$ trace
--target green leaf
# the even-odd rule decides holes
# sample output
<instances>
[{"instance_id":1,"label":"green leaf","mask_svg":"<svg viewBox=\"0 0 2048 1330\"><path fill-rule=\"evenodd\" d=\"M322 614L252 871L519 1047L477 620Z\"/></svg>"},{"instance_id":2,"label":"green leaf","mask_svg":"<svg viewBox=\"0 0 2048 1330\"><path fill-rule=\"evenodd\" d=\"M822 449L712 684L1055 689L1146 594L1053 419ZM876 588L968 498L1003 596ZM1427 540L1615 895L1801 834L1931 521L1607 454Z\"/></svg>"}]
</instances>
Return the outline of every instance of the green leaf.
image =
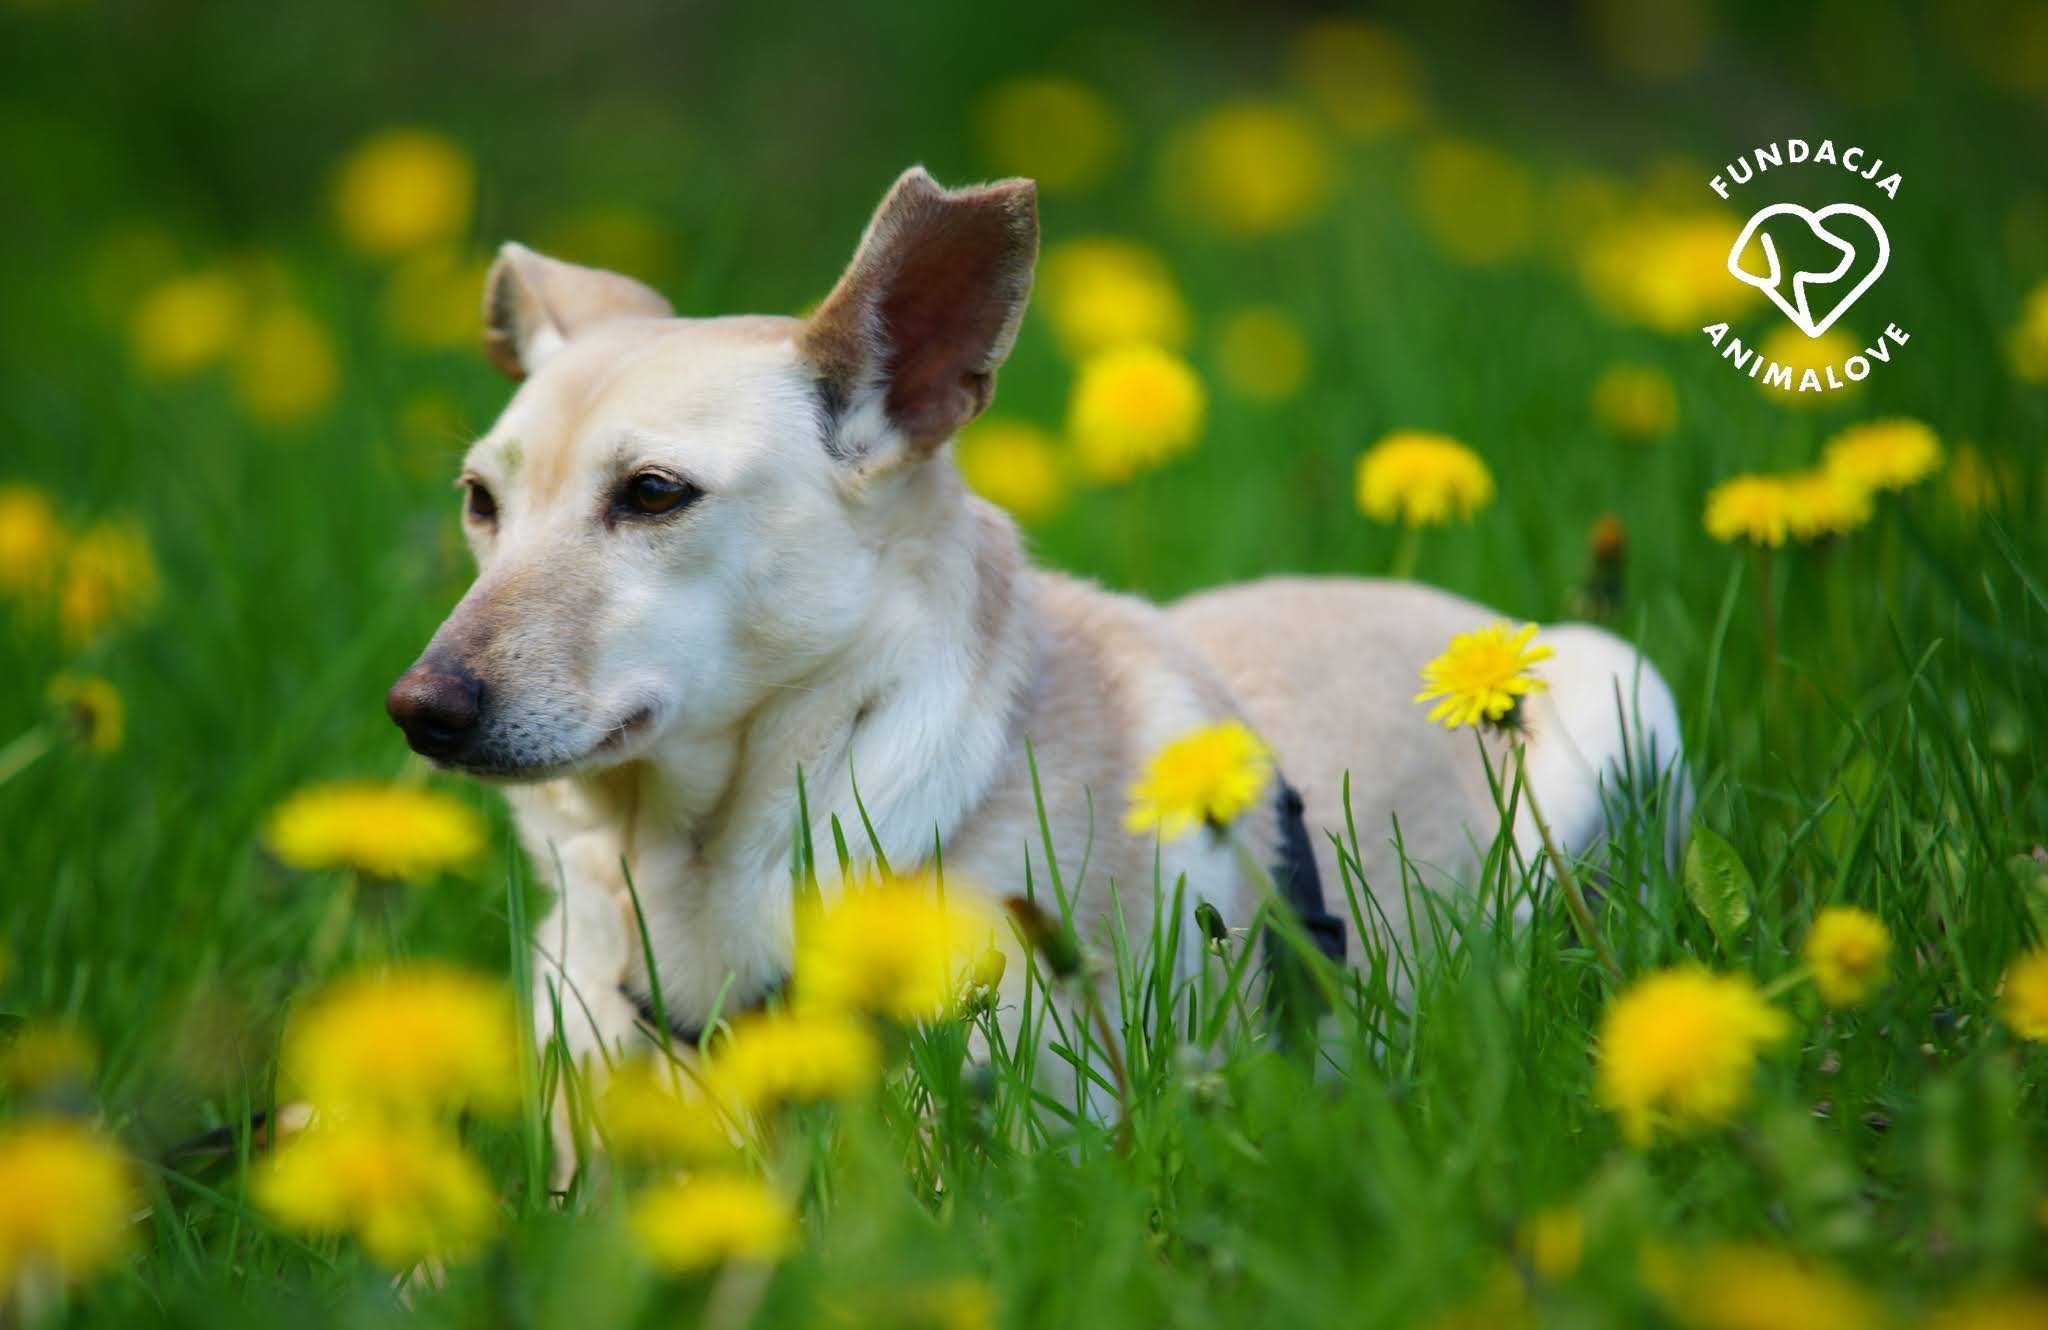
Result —
<instances>
[{"instance_id":1,"label":"green leaf","mask_svg":"<svg viewBox=\"0 0 2048 1330\"><path fill-rule=\"evenodd\" d=\"M1683 885L1690 901L1700 910L1723 948L1729 947L1751 917L1751 899L1755 891L1753 878L1730 841L1696 821L1693 827L1683 866Z\"/></svg>"}]
</instances>

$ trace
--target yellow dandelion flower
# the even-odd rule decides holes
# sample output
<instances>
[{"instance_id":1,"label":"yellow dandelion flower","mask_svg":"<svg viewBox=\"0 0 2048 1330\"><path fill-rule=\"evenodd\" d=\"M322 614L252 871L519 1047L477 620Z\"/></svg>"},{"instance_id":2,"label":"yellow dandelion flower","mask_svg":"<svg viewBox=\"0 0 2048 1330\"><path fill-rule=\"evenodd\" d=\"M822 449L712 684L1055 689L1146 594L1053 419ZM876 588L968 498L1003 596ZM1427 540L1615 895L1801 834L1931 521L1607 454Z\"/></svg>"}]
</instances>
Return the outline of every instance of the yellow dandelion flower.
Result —
<instances>
[{"instance_id":1,"label":"yellow dandelion flower","mask_svg":"<svg viewBox=\"0 0 2048 1330\"><path fill-rule=\"evenodd\" d=\"M1070 400L1069 429L1081 468L1092 480L1119 484L1190 451L1201 437L1208 399L1201 380L1184 360L1153 346L1131 345L1096 355L1082 365Z\"/></svg>"},{"instance_id":2,"label":"yellow dandelion flower","mask_svg":"<svg viewBox=\"0 0 2048 1330\"><path fill-rule=\"evenodd\" d=\"M413 962L399 967L347 977L325 989L294 1014L287 1029L279 1066L286 1082L322 1111L414 1115L457 1109L504 1113L516 1105L519 1087L517 1051L521 1033L509 992L497 980L441 963Z\"/></svg>"},{"instance_id":3,"label":"yellow dandelion flower","mask_svg":"<svg viewBox=\"0 0 2048 1330\"><path fill-rule=\"evenodd\" d=\"M71 1120L23 1119L0 1126L0 1256L0 1305L8 1304L18 1281L39 1276L74 1284L104 1270L129 1246L131 1224L139 1203L126 1158L118 1148Z\"/></svg>"},{"instance_id":4,"label":"yellow dandelion flower","mask_svg":"<svg viewBox=\"0 0 2048 1330\"><path fill-rule=\"evenodd\" d=\"M976 493L1005 509L1026 525L1038 524L1058 514L1068 499L1067 478L1059 444L1051 434L1033 425L1013 420L996 419L980 421L963 431L956 444L956 461L966 482Z\"/></svg>"},{"instance_id":5,"label":"yellow dandelion flower","mask_svg":"<svg viewBox=\"0 0 2048 1330\"><path fill-rule=\"evenodd\" d=\"M281 1227L310 1234L353 1234L371 1258L391 1269L405 1269L426 1260L458 1261L477 1255L497 1229L498 1204L486 1173L449 1130L419 1121L370 1119L323 1122L289 1139L255 1170L250 1187L255 1200Z\"/></svg>"},{"instance_id":6,"label":"yellow dandelion flower","mask_svg":"<svg viewBox=\"0 0 2048 1330\"><path fill-rule=\"evenodd\" d=\"M1134 833L1157 833L1162 840L1175 840L1199 824L1218 829L1230 826L1265 793L1274 772L1272 752L1259 736L1238 720L1227 720L1194 730L1164 745L1150 759L1141 778L1130 788L1126 828Z\"/></svg>"},{"instance_id":7,"label":"yellow dandelion flower","mask_svg":"<svg viewBox=\"0 0 2048 1330\"><path fill-rule=\"evenodd\" d=\"M22 1094L45 1094L65 1087L88 1087L98 1066L97 1050L85 1032L71 1023L59 1021L36 1021L23 1026L0 1050L0 1085Z\"/></svg>"},{"instance_id":8,"label":"yellow dandelion flower","mask_svg":"<svg viewBox=\"0 0 2048 1330\"><path fill-rule=\"evenodd\" d=\"M1949 495L1959 513L1966 519L1973 520L1983 513L2000 509L2018 491L2018 477L2008 461L1989 457L1976 445L1967 443L1958 447L1946 472ZM4 585L5 554L0 552L0 585ZM0 546L4 546L4 517L0 517Z\"/></svg>"},{"instance_id":9,"label":"yellow dandelion flower","mask_svg":"<svg viewBox=\"0 0 2048 1330\"><path fill-rule=\"evenodd\" d=\"M1642 442L1668 435L1676 428L1678 417L1677 391L1669 375L1655 366L1624 364L1608 367L1595 381L1591 401L1593 416L1605 431L1625 441Z\"/></svg>"},{"instance_id":10,"label":"yellow dandelion flower","mask_svg":"<svg viewBox=\"0 0 2048 1330\"><path fill-rule=\"evenodd\" d=\"M398 265L390 275L381 301L384 319L394 338L403 344L430 349L468 348L480 335L479 309L488 263L467 257L452 247L436 247L413 254Z\"/></svg>"},{"instance_id":11,"label":"yellow dandelion flower","mask_svg":"<svg viewBox=\"0 0 2048 1330\"><path fill-rule=\"evenodd\" d=\"M1336 168L1328 147L1312 119L1287 106L1249 100L1218 108L1185 129L1169 144L1165 158L1165 196L1172 212L1237 239L1268 236L1312 222L1326 210L1334 189Z\"/></svg>"},{"instance_id":12,"label":"yellow dandelion flower","mask_svg":"<svg viewBox=\"0 0 2048 1330\"><path fill-rule=\"evenodd\" d=\"M1840 372L1847 359L1860 352L1860 343L1840 328L1831 329L1815 339L1791 324L1780 324L1767 333L1756 346L1760 357L1789 368L1792 376L1792 392L1771 386L1758 378L1758 389L1774 401L1797 409L1845 403L1860 395L1863 385L1848 379ZM1798 391L1808 371L1814 372L1821 391ZM1830 390L1825 387L1829 368L1835 369L1840 388Z\"/></svg>"},{"instance_id":13,"label":"yellow dandelion flower","mask_svg":"<svg viewBox=\"0 0 2048 1330\"><path fill-rule=\"evenodd\" d=\"M2044 280L2031 289L2024 299L2019 319L2008 333L2006 341L2007 357L2015 377L2027 383L2048 383L2048 280Z\"/></svg>"},{"instance_id":14,"label":"yellow dandelion flower","mask_svg":"<svg viewBox=\"0 0 2048 1330\"><path fill-rule=\"evenodd\" d=\"M485 848L481 818L467 805L447 793L413 786L354 780L308 787L289 797L272 812L264 832L267 845L282 862L301 870L351 869L377 877L418 882L460 868L477 858Z\"/></svg>"},{"instance_id":15,"label":"yellow dandelion flower","mask_svg":"<svg viewBox=\"0 0 2048 1330\"><path fill-rule=\"evenodd\" d=\"M340 384L339 358L326 327L305 311L289 306L278 306L257 317L236 351L234 383L239 401L252 418L264 424L283 426L297 425L320 413L331 402Z\"/></svg>"},{"instance_id":16,"label":"yellow dandelion flower","mask_svg":"<svg viewBox=\"0 0 2048 1330\"><path fill-rule=\"evenodd\" d=\"M1034 293L1038 307L1046 313L1063 353L1079 361L1106 351L1134 344L1151 344L1176 352L1187 343L1190 321L1187 307L1165 263L1152 251L1131 241L1095 236L1066 242L1049 248L1038 267Z\"/></svg>"},{"instance_id":17,"label":"yellow dandelion flower","mask_svg":"<svg viewBox=\"0 0 2048 1330\"><path fill-rule=\"evenodd\" d=\"M1358 459L1356 474L1356 498L1362 513L1374 520L1418 527L1442 525L1454 517L1466 522L1494 499L1495 487L1491 472L1475 452L1448 436L1418 431L1399 431L1386 435Z\"/></svg>"},{"instance_id":18,"label":"yellow dandelion flower","mask_svg":"<svg viewBox=\"0 0 2048 1330\"><path fill-rule=\"evenodd\" d=\"M1741 231L1742 219L1717 211L1634 210L1589 233L1579 257L1579 275L1595 302L1616 318L1667 333L1695 332L1705 323L1738 315L1762 297L1756 288L1728 277L1727 254Z\"/></svg>"},{"instance_id":19,"label":"yellow dandelion flower","mask_svg":"<svg viewBox=\"0 0 2048 1330\"><path fill-rule=\"evenodd\" d=\"M1289 43L1288 68L1291 78L1326 117L1345 135L1363 139L1378 138L1413 127L1425 115L1420 64L1406 43L1386 29L1361 19L1333 18L1312 22L1300 30Z\"/></svg>"},{"instance_id":20,"label":"yellow dandelion flower","mask_svg":"<svg viewBox=\"0 0 2048 1330\"><path fill-rule=\"evenodd\" d=\"M2048 1325L2048 1290L2018 1288L2000 1292L1969 1297L1938 1310L1926 1323L1927 1330L2037 1330Z\"/></svg>"},{"instance_id":21,"label":"yellow dandelion flower","mask_svg":"<svg viewBox=\"0 0 2048 1330\"><path fill-rule=\"evenodd\" d=\"M666 1183L640 1193L631 1203L629 1229L641 1253L656 1266L679 1274L709 1269L731 1261L774 1263L794 1249L798 1238L797 1215L788 1201L764 1182L746 1174L702 1174Z\"/></svg>"},{"instance_id":22,"label":"yellow dandelion flower","mask_svg":"<svg viewBox=\"0 0 2048 1330\"><path fill-rule=\"evenodd\" d=\"M1743 540L1758 546L1782 547L1792 529L1794 512L1799 508L1799 497L1785 477L1755 473L1739 475L1721 483L1708 493L1703 526L1714 539L1727 543Z\"/></svg>"},{"instance_id":23,"label":"yellow dandelion flower","mask_svg":"<svg viewBox=\"0 0 2048 1330\"><path fill-rule=\"evenodd\" d=\"M972 961L994 936L995 922L976 897L954 885L942 896L935 878L919 874L845 892L828 904L809 909L797 920L795 982L799 1002L836 1010L862 1012L907 1022L936 1017L956 1000Z\"/></svg>"},{"instance_id":24,"label":"yellow dandelion flower","mask_svg":"<svg viewBox=\"0 0 2048 1330\"><path fill-rule=\"evenodd\" d=\"M106 754L120 749L125 733L125 709L120 693L108 680L97 676L66 674L54 677L47 690L47 697L64 722L69 733L82 746L93 753Z\"/></svg>"},{"instance_id":25,"label":"yellow dandelion flower","mask_svg":"<svg viewBox=\"0 0 2048 1330\"><path fill-rule=\"evenodd\" d=\"M1450 729L1469 726L1509 724L1525 695L1547 689L1547 683L1533 673L1532 667L1555 654L1549 646L1532 642L1538 627L1532 623L1517 629L1505 621L1454 636L1446 651L1423 667L1421 674L1426 686L1413 700L1416 704L1437 701L1426 719Z\"/></svg>"},{"instance_id":26,"label":"yellow dandelion flower","mask_svg":"<svg viewBox=\"0 0 2048 1330\"><path fill-rule=\"evenodd\" d=\"M1838 1272L1789 1254L1759 1247L1725 1246L1694 1253L1666 1265L1656 1289L1679 1324L1694 1330L1876 1330L1886 1322L1876 1301Z\"/></svg>"},{"instance_id":27,"label":"yellow dandelion flower","mask_svg":"<svg viewBox=\"0 0 2048 1330\"><path fill-rule=\"evenodd\" d=\"M93 523L71 543L58 590L57 607L60 626L66 640L76 646L90 645L112 629L134 623L156 606L161 590L160 577L148 538L139 523L124 518Z\"/></svg>"},{"instance_id":28,"label":"yellow dandelion flower","mask_svg":"<svg viewBox=\"0 0 2048 1330\"><path fill-rule=\"evenodd\" d=\"M1817 914L1804 948L1804 958L1813 975L1816 988L1829 1006L1840 1008L1858 1007L1887 982L1892 940L1883 923L1869 912L1852 907L1830 907Z\"/></svg>"},{"instance_id":29,"label":"yellow dandelion flower","mask_svg":"<svg viewBox=\"0 0 2048 1330\"><path fill-rule=\"evenodd\" d=\"M1583 1211L1573 1206L1559 1206L1542 1210L1530 1216L1518 1229L1516 1245L1535 1273L1546 1280L1557 1281L1569 1278L1578 1268L1583 1257L1586 1235L1586 1223Z\"/></svg>"},{"instance_id":30,"label":"yellow dandelion flower","mask_svg":"<svg viewBox=\"0 0 2048 1330\"><path fill-rule=\"evenodd\" d=\"M1619 1116L1624 1136L1636 1146L1647 1145L1659 1128L1681 1135L1727 1123L1747 1104L1753 1072L1763 1051L1784 1039L1791 1028L1783 1014L1768 1004L1745 975L1717 975L1700 967L1688 966L1650 975L1614 998L1604 1018L1597 1046L1599 1102Z\"/></svg>"},{"instance_id":31,"label":"yellow dandelion flower","mask_svg":"<svg viewBox=\"0 0 2048 1330\"><path fill-rule=\"evenodd\" d=\"M1488 145L1463 139L1445 139L1427 145L1415 158L1413 183L1414 205L1425 233L1455 261L1477 265L1497 263L1521 256L1533 247L1539 229L1535 176L1527 167Z\"/></svg>"},{"instance_id":32,"label":"yellow dandelion flower","mask_svg":"<svg viewBox=\"0 0 2048 1330\"><path fill-rule=\"evenodd\" d=\"M222 270L209 270L170 278L150 288L136 304L129 318L128 334L132 358L144 372L162 378L184 377L215 364L227 355L243 331L248 312L248 296L234 276Z\"/></svg>"},{"instance_id":33,"label":"yellow dandelion flower","mask_svg":"<svg viewBox=\"0 0 2048 1330\"><path fill-rule=\"evenodd\" d=\"M1846 534L1866 524L1874 512L1871 492L1859 483L1837 472L1817 468L1783 477L1790 501L1787 517L1790 533L1802 542Z\"/></svg>"},{"instance_id":34,"label":"yellow dandelion flower","mask_svg":"<svg viewBox=\"0 0 2048 1330\"><path fill-rule=\"evenodd\" d=\"M1115 168L1123 154L1126 135L1120 119L1103 95L1076 79L1051 75L1012 79L986 93L975 112L974 123L983 156L998 174L1031 177L1049 194L1079 194L1095 187Z\"/></svg>"},{"instance_id":35,"label":"yellow dandelion flower","mask_svg":"<svg viewBox=\"0 0 2048 1330\"><path fill-rule=\"evenodd\" d=\"M1216 363L1222 382L1243 398L1262 403L1282 402L1297 394L1307 377L1310 357L1307 341L1297 323L1284 311L1274 306L1257 306L1238 311L1224 322L1216 338Z\"/></svg>"},{"instance_id":36,"label":"yellow dandelion flower","mask_svg":"<svg viewBox=\"0 0 2048 1330\"><path fill-rule=\"evenodd\" d=\"M597 1118L611 1152L628 1158L668 1162L716 1159L731 1154L735 1143L708 1096L685 1086L675 1069L652 1058L638 1058L615 1067L608 1075L597 1105Z\"/></svg>"},{"instance_id":37,"label":"yellow dandelion flower","mask_svg":"<svg viewBox=\"0 0 2048 1330\"><path fill-rule=\"evenodd\" d=\"M25 485L0 485L0 595L28 596L44 593L54 584L65 557L65 532L52 503L44 491Z\"/></svg>"},{"instance_id":38,"label":"yellow dandelion flower","mask_svg":"<svg viewBox=\"0 0 2048 1330\"><path fill-rule=\"evenodd\" d=\"M1999 1003L1999 1013L2009 1027L2021 1038L2036 1042L2048 1042L2048 945L2027 953L2012 962L2004 974Z\"/></svg>"},{"instance_id":39,"label":"yellow dandelion flower","mask_svg":"<svg viewBox=\"0 0 2048 1330\"><path fill-rule=\"evenodd\" d=\"M1934 432L1922 422L1908 419L1891 419L1864 423L1844 429L1828 441L1823 450L1823 465L1830 471L1871 491L1905 490L1940 469L1944 452Z\"/></svg>"},{"instance_id":40,"label":"yellow dandelion flower","mask_svg":"<svg viewBox=\"0 0 2048 1330\"><path fill-rule=\"evenodd\" d=\"M710 1082L715 1092L752 1112L766 1114L783 1105L848 1098L866 1092L881 1076L881 1050L874 1034L855 1017L822 1007L750 1015L734 1023L731 1037L710 1061Z\"/></svg>"},{"instance_id":41,"label":"yellow dandelion flower","mask_svg":"<svg viewBox=\"0 0 2048 1330\"><path fill-rule=\"evenodd\" d=\"M357 145L339 165L333 183L334 218L344 240L359 251L375 257L391 257L459 237L469 225L475 190L475 169L460 147L443 134L421 129L393 129L376 134Z\"/></svg>"}]
</instances>

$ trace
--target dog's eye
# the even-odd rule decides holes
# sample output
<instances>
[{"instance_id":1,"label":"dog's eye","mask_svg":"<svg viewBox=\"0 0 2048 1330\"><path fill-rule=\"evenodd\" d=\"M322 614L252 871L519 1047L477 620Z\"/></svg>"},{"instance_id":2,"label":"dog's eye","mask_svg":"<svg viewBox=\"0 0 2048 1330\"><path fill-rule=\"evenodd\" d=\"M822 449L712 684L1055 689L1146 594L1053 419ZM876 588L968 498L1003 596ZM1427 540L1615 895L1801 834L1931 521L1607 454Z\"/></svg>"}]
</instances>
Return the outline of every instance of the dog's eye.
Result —
<instances>
[{"instance_id":1,"label":"dog's eye","mask_svg":"<svg viewBox=\"0 0 2048 1330\"><path fill-rule=\"evenodd\" d=\"M497 515L497 506L493 494L480 482L472 480L466 483L466 511L472 519L482 523L495 522Z\"/></svg>"},{"instance_id":2,"label":"dog's eye","mask_svg":"<svg viewBox=\"0 0 2048 1330\"><path fill-rule=\"evenodd\" d=\"M657 472L642 472L631 477L622 488L619 501L622 509L637 515L658 516L677 511L701 496L703 492L695 486Z\"/></svg>"}]
</instances>

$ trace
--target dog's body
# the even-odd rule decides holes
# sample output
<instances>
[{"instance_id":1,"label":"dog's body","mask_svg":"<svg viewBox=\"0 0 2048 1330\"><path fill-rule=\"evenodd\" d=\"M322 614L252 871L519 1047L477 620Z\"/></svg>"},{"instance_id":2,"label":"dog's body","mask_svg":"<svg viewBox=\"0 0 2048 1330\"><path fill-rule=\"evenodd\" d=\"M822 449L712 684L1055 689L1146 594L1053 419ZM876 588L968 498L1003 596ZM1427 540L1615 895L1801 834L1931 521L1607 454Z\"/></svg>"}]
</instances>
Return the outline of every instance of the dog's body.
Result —
<instances>
[{"instance_id":1,"label":"dog's body","mask_svg":"<svg viewBox=\"0 0 2048 1330\"><path fill-rule=\"evenodd\" d=\"M1084 935L1097 937L1113 911L1134 939L1148 934L1155 882L1185 882L1233 925L1250 921L1259 891L1232 849L1207 833L1161 842L1125 829L1125 794L1157 748L1202 724L1240 716L1262 734L1306 802L1308 830L1325 883L1340 881L1328 835L1347 825L1339 794L1347 771L1367 882L1391 903L1402 889L1388 829L1397 815L1409 858L1455 878L1493 834L1496 806L1471 743L1429 728L1411 701L1420 665L1488 612L1422 586L1352 580L1254 582L1163 609L1028 566L1009 518L966 493L945 444L985 404L1024 307L1037 237L1031 190L1023 181L947 193L914 170L885 199L847 275L811 319L678 319L643 286L506 247L486 295L487 346L524 385L468 461L469 524L480 578L389 701L415 746L447 765L504 780L531 861L560 894L536 944L574 1051L631 1041L650 985L625 876L637 890L669 1020L685 1027L756 1000L786 978L791 953L792 851L801 770L818 845L837 815L858 858L868 845L854 794L898 869L942 855L948 878L1006 894L1049 883L1029 759L1036 758L1050 840ZM1602 783L1644 748L1661 770L1678 761L1677 720L1665 685L1624 643L1594 629L1551 630L1550 690L1527 704L1530 779L1562 840L1580 849L1602 834ZM1275 797L1247 813L1239 834L1268 863L1283 834ZM1533 859L1534 828L1516 828Z\"/></svg>"}]
</instances>

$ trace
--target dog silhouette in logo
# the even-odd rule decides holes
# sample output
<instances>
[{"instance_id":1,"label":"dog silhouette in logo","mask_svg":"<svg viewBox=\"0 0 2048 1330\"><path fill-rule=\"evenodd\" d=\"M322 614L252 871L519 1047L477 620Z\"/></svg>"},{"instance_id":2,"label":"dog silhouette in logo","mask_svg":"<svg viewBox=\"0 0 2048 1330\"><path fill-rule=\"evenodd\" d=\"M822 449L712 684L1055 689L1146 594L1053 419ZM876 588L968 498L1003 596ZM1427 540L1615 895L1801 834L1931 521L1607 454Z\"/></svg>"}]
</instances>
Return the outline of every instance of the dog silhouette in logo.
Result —
<instances>
[{"instance_id":1,"label":"dog silhouette in logo","mask_svg":"<svg viewBox=\"0 0 2048 1330\"><path fill-rule=\"evenodd\" d=\"M1768 205L1751 216L1731 249L1727 265L1732 276L1762 291L1806 335L1815 339L1827 331L1881 275L1889 263L1889 239L1882 225L1871 212L1855 204L1839 203L1814 211L1789 202ZM1790 294L1779 247L1765 224L1781 216L1801 219L1812 234L1834 251L1835 265L1825 270L1803 269L1789 276ZM1874 238L1874 263L1821 318L1815 318L1811 303L1812 289L1842 281L1858 265L1859 245L1829 227L1830 219L1853 218L1865 223ZM1754 239L1764 256L1766 270L1760 274L1743 266L1742 259Z\"/></svg>"}]
</instances>

